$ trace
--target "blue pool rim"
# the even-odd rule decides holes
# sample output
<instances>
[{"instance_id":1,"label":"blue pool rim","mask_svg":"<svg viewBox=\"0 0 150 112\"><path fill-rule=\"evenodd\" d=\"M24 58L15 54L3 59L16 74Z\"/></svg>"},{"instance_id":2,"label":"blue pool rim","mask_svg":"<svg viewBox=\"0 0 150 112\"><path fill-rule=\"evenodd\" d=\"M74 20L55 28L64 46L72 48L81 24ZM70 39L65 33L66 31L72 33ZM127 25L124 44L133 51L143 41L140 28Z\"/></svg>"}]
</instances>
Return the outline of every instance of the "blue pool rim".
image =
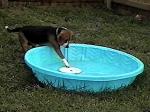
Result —
<instances>
[{"instance_id":1,"label":"blue pool rim","mask_svg":"<svg viewBox=\"0 0 150 112\"><path fill-rule=\"evenodd\" d=\"M93 81L109 81L123 79L127 78L134 77L142 73L144 69L144 64L137 58L131 55L121 51L110 48L99 46L84 44L70 44L70 46L88 47L97 48L99 49L112 51L126 56L133 59L135 61L136 61L139 67L134 71L128 73L122 74L116 76L112 74L111 76L109 75L110 76L105 75L107 76L85 76L73 74L68 74L62 73L58 71L54 71L49 69L46 69L41 67L37 67L31 63L28 59L28 55L33 51L40 48L46 47L48 46L44 46L31 49L25 54L25 61L28 66L34 71L36 70L37 71L40 73L52 76L59 78L68 79L80 80Z\"/></svg>"}]
</instances>

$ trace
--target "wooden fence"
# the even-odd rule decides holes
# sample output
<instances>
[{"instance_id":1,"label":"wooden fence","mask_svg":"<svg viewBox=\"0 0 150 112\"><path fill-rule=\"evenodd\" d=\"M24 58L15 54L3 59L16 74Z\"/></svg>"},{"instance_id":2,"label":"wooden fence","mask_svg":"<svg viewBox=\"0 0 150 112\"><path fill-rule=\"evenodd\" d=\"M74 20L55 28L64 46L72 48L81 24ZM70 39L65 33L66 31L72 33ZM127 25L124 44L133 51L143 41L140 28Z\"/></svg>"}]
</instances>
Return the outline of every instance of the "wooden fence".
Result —
<instances>
[{"instance_id":1,"label":"wooden fence","mask_svg":"<svg viewBox=\"0 0 150 112\"><path fill-rule=\"evenodd\" d=\"M111 5L113 2L116 3L125 5L137 8L144 9L145 10L149 10L150 11L150 0L149 1L149 2L141 2L133 0L105 0L106 4L107 4L107 8L110 9L111 9Z\"/></svg>"},{"instance_id":2,"label":"wooden fence","mask_svg":"<svg viewBox=\"0 0 150 112\"><path fill-rule=\"evenodd\" d=\"M43 5L59 4L75 4L79 5L87 3L87 4L91 3L89 4L94 4L94 3L96 4L104 1L105 2L108 9L111 9L111 5L113 2L116 3L123 4L129 6L138 8L146 10L150 10L150 2L148 2L144 3L146 2L141 3L143 2L139 2L136 0L0 0L0 7L7 7L9 5L41 5L45 4Z\"/></svg>"},{"instance_id":3,"label":"wooden fence","mask_svg":"<svg viewBox=\"0 0 150 112\"><path fill-rule=\"evenodd\" d=\"M89 3L93 4L91 3L96 3L94 4L102 2L104 0L0 0L0 6L3 7L7 7L9 5L13 5L11 4L16 5L26 5L24 4L29 5L41 5L46 4L44 5L49 5L54 3L55 4L78 4Z\"/></svg>"}]
</instances>

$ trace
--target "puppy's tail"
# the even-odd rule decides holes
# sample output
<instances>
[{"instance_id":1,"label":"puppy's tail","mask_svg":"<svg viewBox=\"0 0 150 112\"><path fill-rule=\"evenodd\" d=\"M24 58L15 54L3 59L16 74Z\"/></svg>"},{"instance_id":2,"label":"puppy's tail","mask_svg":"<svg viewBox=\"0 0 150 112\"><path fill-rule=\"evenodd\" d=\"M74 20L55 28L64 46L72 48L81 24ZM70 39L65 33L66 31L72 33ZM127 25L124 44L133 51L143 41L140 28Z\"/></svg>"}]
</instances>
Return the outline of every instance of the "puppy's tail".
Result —
<instances>
[{"instance_id":1,"label":"puppy's tail","mask_svg":"<svg viewBox=\"0 0 150 112\"><path fill-rule=\"evenodd\" d=\"M5 26L5 28L8 32L12 33L10 32L20 32L22 28L18 27L19 28L15 28L13 29L9 28L9 26Z\"/></svg>"}]
</instances>

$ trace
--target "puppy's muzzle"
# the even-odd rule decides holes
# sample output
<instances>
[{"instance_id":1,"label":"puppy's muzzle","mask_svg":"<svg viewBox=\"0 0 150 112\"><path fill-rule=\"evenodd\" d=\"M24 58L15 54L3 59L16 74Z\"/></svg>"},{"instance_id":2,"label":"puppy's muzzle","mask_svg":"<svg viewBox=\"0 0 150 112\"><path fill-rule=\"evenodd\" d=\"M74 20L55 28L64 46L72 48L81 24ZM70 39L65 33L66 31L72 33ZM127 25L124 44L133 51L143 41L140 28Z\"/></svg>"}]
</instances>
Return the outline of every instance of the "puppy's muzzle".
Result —
<instances>
[{"instance_id":1,"label":"puppy's muzzle","mask_svg":"<svg viewBox=\"0 0 150 112\"><path fill-rule=\"evenodd\" d=\"M64 43L62 46L62 47L67 48L69 48L69 43L67 42L68 43Z\"/></svg>"}]
</instances>

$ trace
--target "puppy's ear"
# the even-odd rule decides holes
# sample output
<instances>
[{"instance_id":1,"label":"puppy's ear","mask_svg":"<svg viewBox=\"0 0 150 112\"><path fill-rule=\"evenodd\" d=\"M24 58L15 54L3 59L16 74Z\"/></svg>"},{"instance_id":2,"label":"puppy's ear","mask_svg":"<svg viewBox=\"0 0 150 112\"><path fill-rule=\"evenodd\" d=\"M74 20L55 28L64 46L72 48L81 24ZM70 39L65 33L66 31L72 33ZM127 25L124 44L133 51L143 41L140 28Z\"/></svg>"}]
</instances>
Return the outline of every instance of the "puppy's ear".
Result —
<instances>
[{"instance_id":1,"label":"puppy's ear","mask_svg":"<svg viewBox=\"0 0 150 112\"><path fill-rule=\"evenodd\" d=\"M59 38L64 35L64 31L62 30L57 36L57 38Z\"/></svg>"},{"instance_id":2,"label":"puppy's ear","mask_svg":"<svg viewBox=\"0 0 150 112\"><path fill-rule=\"evenodd\" d=\"M72 40L72 36L73 37L75 33L73 31L69 31L70 35L69 33L70 37L69 35L69 40Z\"/></svg>"},{"instance_id":3,"label":"puppy's ear","mask_svg":"<svg viewBox=\"0 0 150 112\"><path fill-rule=\"evenodd\" d=\"M76 34L72 31L70 31L71 36L75 35Z\"/></svg>"}]
</instances>

